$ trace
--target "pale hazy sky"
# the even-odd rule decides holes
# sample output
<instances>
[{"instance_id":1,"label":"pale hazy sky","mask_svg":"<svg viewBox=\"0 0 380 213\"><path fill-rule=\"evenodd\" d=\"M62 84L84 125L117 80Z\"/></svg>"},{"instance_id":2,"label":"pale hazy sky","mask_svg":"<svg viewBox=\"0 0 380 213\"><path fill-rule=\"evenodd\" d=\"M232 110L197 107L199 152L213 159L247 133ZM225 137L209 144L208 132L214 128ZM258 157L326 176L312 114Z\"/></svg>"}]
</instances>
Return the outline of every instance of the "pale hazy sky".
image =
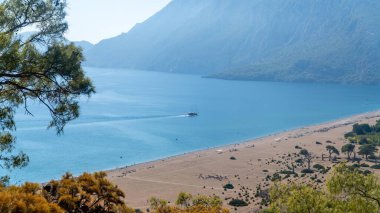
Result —
<instances>
[{"instance_id":1,"label":"pale hazy sky","mask_svg":"<svg viewBox=\"0 0 380 213\"><path fill-rule=\"evenodd\" d=\"M69 24L69 29L66 36L69 40L74 41L86 40L91 42L96 43L103 39L112 37L128 31L137 23L143 22L145 20L168 4L172 0L68 0L68 13L67 20Z\"/></svg>"}]
</instances>

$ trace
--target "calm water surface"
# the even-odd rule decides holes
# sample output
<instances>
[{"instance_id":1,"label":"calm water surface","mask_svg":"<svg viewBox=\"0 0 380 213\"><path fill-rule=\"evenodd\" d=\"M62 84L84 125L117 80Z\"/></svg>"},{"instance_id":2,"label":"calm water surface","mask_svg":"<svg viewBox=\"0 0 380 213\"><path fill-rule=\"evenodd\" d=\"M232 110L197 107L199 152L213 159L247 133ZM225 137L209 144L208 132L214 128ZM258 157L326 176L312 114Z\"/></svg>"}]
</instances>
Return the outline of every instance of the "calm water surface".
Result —
<instances>
[{"instance_id":1,"label":"calm water surface","mask_svg":"<svg viewBox=\"0 0 380 213\"><path fill-rule=\"evenodd\" d=\"M21 170L15 170L12 174L13 182L18 183L25 181L45 181L59 177L68 170L77 175L82 172L108 169L161 158L187 152L231 143L301 126L323 122L359 113L380 109L379 86L359 86L316 84L296 84L288 83L228 81L202 78L198 76L115 69L105 69L85 68L86 72L92 78L98 93L88 100L84 98L81 105L81 118L68 125L63 136L56 136L54 130L45 130L49 120L46 112L39 107L33 106L34 117L26 116L21 110L17 116L17 148L29 154L31 160L29 166ZM193 118L183 116L190 111L199 112L200 116Z\"/></svg>"}]
</instances>

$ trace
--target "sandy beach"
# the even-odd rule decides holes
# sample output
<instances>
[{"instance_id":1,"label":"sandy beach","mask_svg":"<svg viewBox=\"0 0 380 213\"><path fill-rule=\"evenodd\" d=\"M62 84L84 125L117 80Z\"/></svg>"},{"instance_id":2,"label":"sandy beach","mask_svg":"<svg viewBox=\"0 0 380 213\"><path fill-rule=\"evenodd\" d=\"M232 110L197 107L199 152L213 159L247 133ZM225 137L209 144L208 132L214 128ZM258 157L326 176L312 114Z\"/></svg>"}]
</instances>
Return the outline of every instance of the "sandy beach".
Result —
<instances>
[{"instance_id":1,"label":"sandy beach","mask_svg":"<svg viewBox=\"0 0 380 213\"><path fill-rule=\"evenodd\" d=\"M165 199L173 203L180 192L188 192L194 195L200 194L207 195L216 195L221 197L226 205L231 198L243 197L249 199L249 206L238 208L231 212L254 212L260 208L260 198L255 197L256 189L260 184L260 188L268 188L271 183L266 177L286 168L293 155L299 152L299 148L305 148L313 153L315 157L312 164L320 164L326 167L332 166L325 147L330 144L339 149L346 142L343 135L351 130L354 123L367 123L374 124L380 117L380 111L374 111L330 122L301 128L275 134L241 143L194 152L136 165L107 171L109 179L120 187L126 194L126 202L128 206L146 211L149 206L147 201L150 197L155 196ZM222 186L230 182L234 185L234 189L225 191ZM297 177L295 180L301 182L310 182L310 177ZM317 178L323 182L328 175L318 174ZM345 157L342 153L340 157L343 162ZM297 172L304 168L297 168Z\"/></svg>"}]
</instances>

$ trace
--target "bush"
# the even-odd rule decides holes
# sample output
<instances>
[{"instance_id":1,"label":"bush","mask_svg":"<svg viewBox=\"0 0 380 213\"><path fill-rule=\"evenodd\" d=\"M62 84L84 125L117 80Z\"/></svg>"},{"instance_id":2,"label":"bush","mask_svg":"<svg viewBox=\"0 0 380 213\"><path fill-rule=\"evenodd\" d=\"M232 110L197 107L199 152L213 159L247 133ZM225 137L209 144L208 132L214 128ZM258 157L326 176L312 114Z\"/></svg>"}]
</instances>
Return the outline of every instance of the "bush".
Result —
<instances>
[{"instance_id":1,"label":"bush","mask_svg":"<svg viewBox=\"0 0 380 213\"><path fill-rule=\"evenodd\" d=\"M230 160L236 160L236 157L232 156L231 158L230 156Z\"/></svg>"},{"instance_id":2,"label":"bush","mask_svg":"<svg viewBox=\"0 0 380 213\"><path fill-rule=\"evenodd\" d=\"M323 165L319 164L315 164L314 166L313 164L313 168L317 169L318 170L325 170L325 167Z\"/></svg>"},{"instance_id":3,"label":"bush","mask_svg":"<svg viewBox=\"0 0 380 213\"><path fill-rule=\"evenodd\" d=\"M229 203L229 205L236 207L248 206L248 203L246 201L238 199L232 199Z\"/></svg>"},{"instance_id":4,"label":"bush","mask_svg":"<svg viewBox=\"0 0 380 213\"><path fill-rule=\"evenodd\" d=\"M363 163L359 166L364 167L369 167L369 165L365 163Z\"/></svg>"},{"instance_id":5,"label":"bush","mask_svg":"<svg viewBox=\"0 0 380 213\"><path fill-rule=\"evenodd\" d=\"M302 149L300 146L296 145L295 148L296 149Z\"/></svg>"},{"instance_id":6,"label":"bush","mask_svg":"<svg viewBox=\"0 0 380 213\"><path fill-rule=\"evenodd\" d=\"M318 145L322 145L322 143L318 141L316 141L317 146Z\"/></svg>"},{"instance_id":7,"label":"bush","mask_svg":"<svg viewBox=\"0 0 380 213\"><path fill-rule=\"evenodd\" d=\"M351 132L344 134L345 139L346 138L353 137L355 136L355 133Z\"/></svg>"},{"instance_id":8,"label":"bush","mask_svg":"<svg viewBox=\"0 0 380 213\"><path fill-rule=\"evenodd\" d=\"M271 181L274 181L281 180L281 177L279 173L274 173L271 179Z\"/></svg>"},{"instance_id":9,"label":"bush","mask_svg":"<svg viewBox=\"0 0 380 213\"><path fill-rule=\"evenodd\" d=\"M376 169L380 169L380 164L376 164L374 165L373 165L369 168Z\"/></svg>"},{"instance_id":10,"label":"bush","mask_svg":"<svg viewBox=\"0 0 380 213\"><path fill-rule=\"evenodd\" d=\"M313 173L314 173L314 171L310 169L304 169L300 172L306 174L310 173L308 174Z\"/></svg>"},{"instance_id":11,"label":"bush","mask_svg":"<svg viewBox=\"0 0 380 213\"><path fill-rule=\"evenodd\" d=\"M287 170L283 170L278 173L283 174L287 174L288 175L293 174L293 171Z\"/></svg>"},{"instance_id":12,"label":"bush","mask_svg":"<svg viewBox=\"0 0 380 213\"><path fill-rule=\"evenodd\" d=\"M374 155L372 154L368 156L368 159L374 160L378 158Z\"/></svg>"},{"instance_id":13,"label":"bush","mask_svg":"<svg viewBox=\"0 0 380 213\"><path fill-rule=\"evenodd\" d=\"M234 188L233 184L229 183L225 185L222 187L225 189L234 189Z\"/></svg>"}]
</instances>

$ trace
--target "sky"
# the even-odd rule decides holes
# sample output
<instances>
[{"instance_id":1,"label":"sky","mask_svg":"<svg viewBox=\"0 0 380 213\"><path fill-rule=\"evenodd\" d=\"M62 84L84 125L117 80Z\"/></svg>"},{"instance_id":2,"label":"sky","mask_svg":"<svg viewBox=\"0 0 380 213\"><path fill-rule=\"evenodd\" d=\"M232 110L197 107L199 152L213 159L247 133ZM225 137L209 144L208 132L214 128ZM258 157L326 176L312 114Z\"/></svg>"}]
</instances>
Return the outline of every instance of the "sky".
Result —
<instances>
[{"instance_id":1,"label":"sky","mask_svg":"<svg viewBox=\"0 0 380 213\"><path fill-rule=\"evenodd\" d=\"M67 21L69 25L69 29L65 37L71 41L80 41L85 40L95 44L101 40L104 39L116 36L124 32L128 32L136 23L140 23L147 19L167 5L171 0L68 0Z\"/></svg>"}]
</instances>

